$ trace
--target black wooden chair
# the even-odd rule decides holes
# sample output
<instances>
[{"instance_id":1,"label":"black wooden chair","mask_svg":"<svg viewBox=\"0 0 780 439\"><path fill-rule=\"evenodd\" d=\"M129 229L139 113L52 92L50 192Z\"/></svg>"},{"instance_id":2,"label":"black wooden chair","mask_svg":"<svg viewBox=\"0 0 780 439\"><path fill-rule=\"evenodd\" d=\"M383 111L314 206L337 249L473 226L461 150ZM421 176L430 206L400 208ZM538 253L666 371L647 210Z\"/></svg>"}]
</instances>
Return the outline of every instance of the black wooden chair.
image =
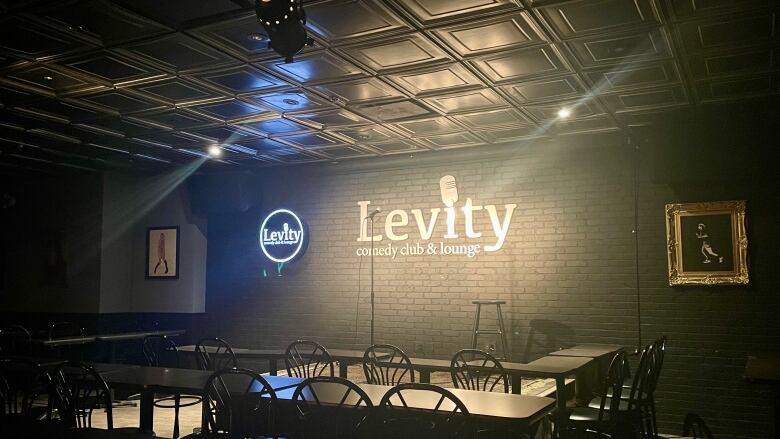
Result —
<instances>
[{"instance_id":1,"label":"black wooden chair","mask_svg":"<svg viewBox=\"0 0 780 439\"><path fill-rule=\"evenodd\" d=\"M625 388L625 377L624 383L621 387L621 401L619 407L619 415L622 421L631 425L641 437L656 437L657 433L653 424L651 390L655 376L656 356L656 344L652 343L641 350L636 372L631 379L631 388ZM598 409L604 397L598 397L591 400L589 407ZM624 365L624 375L628 367Z\"/></svg>"},{"instance_id":2,"label":"black wooden chair","mask_svg":"<svg viewBox=\"0 0 780 439\"><path fill-rule=\"evenodd\" d=\"M368 384L395 385L405 382L415 382L414 370L411 362L408 356L399 348L393 345L387 344L375 344L367 349L364 353L362 361L362 367Z\"/></svg>"},{"instance_id":3,"label":"black wooden chair","mask_svg":"<svg viewBox=\"0 0 780 439\"><path fill-rule=\"evenodd\" d=\"M500 361L488 353L480 350L472 349L464 349L456 353L452 358L450 370L452 381L455 387L471 390L487 391L491 392L498 391L505 393L509 393L510 389L510 381L509 376L501 364Z\"/></svg>"},{"instance_id":4,"label":"black wooden chair","mask_svg":"<svg viewBox=\"0 0 780 439\"><path fill-rule=\"evenodd\" d=\"M92 428L92 414L97 409L105 409L107 430L113 429L113 417L111 399L109 388L98 372L88 365L78 362L64 362L55 368L53 373L54 401L60 420L71 428L80 429Z\"/></svg>"},{"instance_id":5,"label":"black wooden chair","mask_svg":"<svg viewBox=\"0 0 780 439\"><path fill-rule=\"evenodd\" d=\"M142 344L142 350L148 366L176 368L180 368L180 359L176 344L171 339L166 336L152 335L144 338ZM192 406L201 402L202 398L196 395L183 395L178 393L173 395L165 395L154 400L154 407L166 409L174 409L174 417L173 438L179 437L179 418L180 408Z\"/></svg>"},{"instance_id":6,"label":"black wooden chair","mask_svg":"<svg viewBox=\"0 0 780 439\"><path fill-rule=\"evenodd\" d=\"M195 348L195 353L197 365L201 370L214 371L225 369L238 367L237 359L232 349L228 343L220 338L205 338L198 341Z\"/></svg>"},{"instance_id":7,"label":"black wooden chair","mask_svg":"<svg viewBox=\"0 0 780 439\"><path fill-rule=\"evenodd\" d=\"M25 355L30 354L31 346L31 334L24 326L13 324L0 328L0 354L7 357L13 355Z\"/></svg>"},{"instance_id":8,"label":"black wooden chair","mask_svg":"<svg viewBox=\"0 0 780 439\"><path fill-rule=\"evenodd\" d=\"M289 376L301 378L307 378L317 376L334 376L334 366L332 358L325 347L316 342L304 340L299 340L290 344L287 348L285 354L285 363L287 372Z\"/></svg>"},{"instance_id":9,"label":"black wooden chair","mask_svg":"<svg viewBox=\"0 0 780 439\"><path fill-rule=\"evenodd\" d=\"M394 387L385 394L380 403L375 424L377 428L376 437L384 438L425 439L465 439L474 437L474 430L469 412L463 403L451 392L445 389L434 385L421 383L403 383Z\"/></svg>"},{"instance_id":10,"label":"black wooden chair","mask_svg":"<svg viewBox=\"0 0 780 439\"><path fill-rule=\"evenodd\" d=\"M614 356L611 362L598 399L599 403L597 407L578 407L573 409L568 419L568 427L575 432L574 438L591 436L612 437L622 437L619 432L620 412L621 404L626 404L622 399L625 365L626 360L625 353L621 352Z\"/></svg>"},{"instance_id":11,"label":"black wooden chair","mask_svg":"<svg viewBox=\"0 0 780 439\"><path fill-rule=\"evenodd\" d=\"M27 430L32 425L45 423L51 426L52 409L48 396L52 390L52 381L48 372L35 362L24 359L1 359L0 364L0 432L10 437L17 433Z\"/></svg>"},{"instance_id":12,"label":"black wooden chair","mask_svg":"<svg viewBox=\"0 0 780 439\"><path fill-rule=\"evenodd\" d=\"M357 385L346 379L338 377L323 377L308 378L296 387L293 398L298 411L298 429L294 437L298 439L353 439L366 436L368 428L367 418L373 405L367 394Z\"/></svg>"},{"instance_id":13,"label":"black wooden chair","mask_svg":"<svg viewBox=\"0 0 780 439\"><path fill-rule=\"evenodd\" d=\"M258 373L247 369L234 368L216 371L209 378L203 391L202 421L200 435L191 437L251 438L266 437L278 438L275 425L275 416L277 412L277 397L271 385Z\"/></svg>"},{"instance_id":14,"label":"black wooden chair","mask_svg":"<svg viewBox=\"0 0 780 439\"><path fill-rule=\"evenodd\" d=\"M714 437L706 424L701 417L693 413L688 413L685 418L683 427L682 436L699 439L714 439Z\"/></svg>"},{"instance_id":15,"label":"black wooden chair","mask_svg":"<svg viewBox=\"0 0 780 439\"><path fill-rule=\"evenodd\" d=\"M94 413L105 411L107 430L113 431L117 436L124 434L154 438L153 432L145 432L133 427L115 429L113 423L113 414L111 396L108 386L99 373L90 366L79 362L64 362L55 368L53 374L53 401L52 405L56 407L59 419L70 429L85 430L85 436L90 435L86 431L93 430L92 422Z\"/></svg>"}]
</instances>

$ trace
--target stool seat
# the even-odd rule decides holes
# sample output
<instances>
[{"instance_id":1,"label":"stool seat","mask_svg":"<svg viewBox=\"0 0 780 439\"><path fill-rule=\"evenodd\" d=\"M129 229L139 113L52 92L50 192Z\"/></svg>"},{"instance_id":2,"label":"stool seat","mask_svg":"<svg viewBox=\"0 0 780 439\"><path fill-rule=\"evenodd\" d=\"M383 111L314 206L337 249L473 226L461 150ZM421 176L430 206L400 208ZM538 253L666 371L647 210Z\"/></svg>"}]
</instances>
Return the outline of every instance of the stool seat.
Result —
<instances>
[{"instance_id":1,"label":"stool seat","mask_svg":"<svg viewBox=\"0 0 780 439\"><path fill-rule=\"evenodd\" d=\"M472 304L484 304L493 305L506 304L506 301L502 300L474 300L473 299Z\"/></svg>"}]
</instances>

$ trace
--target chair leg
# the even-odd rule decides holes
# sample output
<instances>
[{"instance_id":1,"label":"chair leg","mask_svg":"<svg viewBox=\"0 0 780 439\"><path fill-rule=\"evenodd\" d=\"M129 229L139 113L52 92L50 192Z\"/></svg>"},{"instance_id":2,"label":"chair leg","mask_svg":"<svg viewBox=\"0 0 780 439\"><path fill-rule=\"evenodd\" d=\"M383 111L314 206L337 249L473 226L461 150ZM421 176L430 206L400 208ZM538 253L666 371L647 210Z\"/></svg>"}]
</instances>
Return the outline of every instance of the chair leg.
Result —
<instances>
[{"instance_id":1,"label":"chair leg","mask_svg":"<svg viewBox=\"0 0 780 439\"><path fill-rule=\"evenodd\" d=\"M174 439L179 437L179 419L180 401L181 397L179 393L174 396L174 420L173 437Z\"/></svg>"}]
</instances>

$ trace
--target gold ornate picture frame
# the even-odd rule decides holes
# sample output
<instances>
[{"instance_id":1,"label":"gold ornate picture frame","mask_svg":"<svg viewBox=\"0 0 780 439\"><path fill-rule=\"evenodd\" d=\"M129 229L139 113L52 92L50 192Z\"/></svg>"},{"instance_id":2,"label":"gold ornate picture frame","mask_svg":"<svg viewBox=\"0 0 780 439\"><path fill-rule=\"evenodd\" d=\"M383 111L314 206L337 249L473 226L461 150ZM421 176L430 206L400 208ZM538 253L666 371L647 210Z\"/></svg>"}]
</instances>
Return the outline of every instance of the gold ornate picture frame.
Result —
<instances>
[{"instance_id":1,"label":"gold ornate picture frame","mask_svg":"<svg viewBox=\"0 0 780 439\"><path fill-rule=\"evenodd\" d=\"M746 217L745 219L746 204L744 200L731 201L673 204L666 204L666 222L669 280L670 286L685 285L745 285L749 283L747 254Z\"/></svg>"}]
</instances>

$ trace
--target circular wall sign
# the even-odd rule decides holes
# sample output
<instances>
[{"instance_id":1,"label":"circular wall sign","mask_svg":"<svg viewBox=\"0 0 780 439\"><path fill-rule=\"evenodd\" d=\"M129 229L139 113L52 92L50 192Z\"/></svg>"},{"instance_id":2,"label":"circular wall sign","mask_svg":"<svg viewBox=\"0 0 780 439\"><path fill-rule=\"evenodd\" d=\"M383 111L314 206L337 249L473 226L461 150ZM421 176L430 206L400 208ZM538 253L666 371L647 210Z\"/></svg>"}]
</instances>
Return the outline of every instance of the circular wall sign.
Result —
<instances>
[{"instance_id":1,"label":"circular wall sign","mask_svg":"<svg viewBox=\"0 0 780 439\"><path fill-rule=\"evenodd\" d=\"M269 214L263 221L260 227L260 235L259 240L262 251L270 260L278 263L282 263L290 261L298 255L303 247L305 236L303 224L297 215L292 211L285 209L277 209Z\"/></svg>"}]
</instances>

